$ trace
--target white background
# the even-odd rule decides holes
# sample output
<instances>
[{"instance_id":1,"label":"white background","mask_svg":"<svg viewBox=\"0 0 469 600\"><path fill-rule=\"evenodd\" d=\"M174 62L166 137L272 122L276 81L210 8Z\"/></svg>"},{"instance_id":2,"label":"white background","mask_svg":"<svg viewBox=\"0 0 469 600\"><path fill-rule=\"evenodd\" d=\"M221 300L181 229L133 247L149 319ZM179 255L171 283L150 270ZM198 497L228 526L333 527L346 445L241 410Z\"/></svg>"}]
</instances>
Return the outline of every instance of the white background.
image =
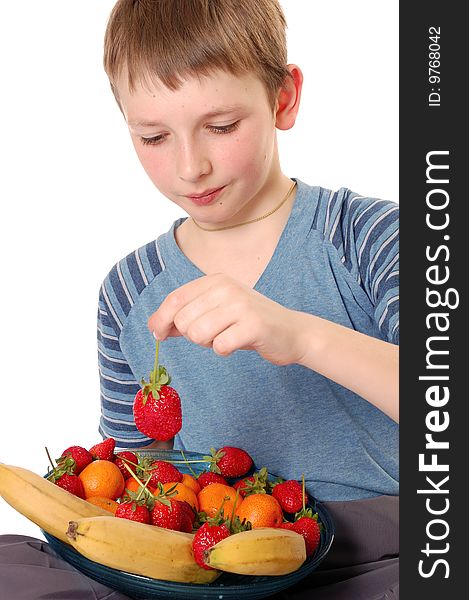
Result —
<instances>
[{"instance_id":1,"label":"white background","mask_svg":"<svg viewBox=\"0 0 469 600\"><path fill-rule=\"evenodd\" d=\"M47 470L46 444L55 458L70 444L90 446L98 441L99 395L95 333L97 299L100 283L117 260L166 231L181 212L154 189L134 155L126 128L109 88L102 66L102 42L106 21L115 0L81 0L77 2L26 0L0 3L1 117L0 157L1 241L1 366L0 461L23 466L41 474ZM293 131L279 133L283 171L308 183L336 189L344 185L362 194L398 201L398 1L365 0L282 0L289 27L290 62L300 64L306 77L299 118ZM20 533L39 537L39 529L0 500L0 533Z\"/></svg>"}]
</instances>

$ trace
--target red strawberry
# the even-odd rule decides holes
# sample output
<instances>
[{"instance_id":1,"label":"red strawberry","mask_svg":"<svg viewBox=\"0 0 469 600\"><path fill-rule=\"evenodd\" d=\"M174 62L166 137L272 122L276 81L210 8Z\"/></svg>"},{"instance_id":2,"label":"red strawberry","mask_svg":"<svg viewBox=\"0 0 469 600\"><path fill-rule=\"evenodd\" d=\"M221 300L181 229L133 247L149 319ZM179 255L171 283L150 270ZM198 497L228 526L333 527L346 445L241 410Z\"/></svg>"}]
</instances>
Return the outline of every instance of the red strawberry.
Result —
<instances>
[{"instance_id":1,"label":"red strawberry","mask_svg":"<svg viewBox=\"0 0 469 600\"><path fill-rule=\"evenodd\" d=\"M169 386L171 379L165 368L158 364L159 343L157 340L154 369L150 374L150 380L147 384L143 378L141 382L143 388L136 393L133 408L135 426L143 433L154 440L165 441L172 439L180 430L182 426L182 415L181 402L178 394L175 389Z\"/></svg>"},{"instance_id":2,"label":"red strawberry","mask_svg":"<svg viewBox=\"0 0 469 600\"><path fill-rule=\"evenodd\" d=\"M92 456L94 460L107 460L112 462L113 460L115 445L115 440L112 438L108 438L103 441L91 447L89 451Z\"/></svg>"},{"instance_id":3,"label":"red strawberry","mask_svg":"<svg viewBox=\"0 0 469 600\"><path fill-rule=\"evenodd\" d=\"M134 521L142 523L149 524L150 522L150 513L147 507L144 505L134 501L128 501L120 504L115 513L115 517L128 519Z\"/></svg>"},{"instance_id":4,"label":"red strawberry","mask_svg":"<svg viewBox=\"0 0 469 600\"><path fill-rule=\"evenodd\" d=\"M125 465L130 468L133 473L136 474L136 467L133 465L138 464L138 460L137 456L133 452L127 451L123 451L118 453L114 456L114 462L121 472L125 480L131 475ZM135 463L133 464L128 464L130 463Z\"/></svg>"},{"instance_id":5,"label":"red strawberry","mask_svg":"<svg viewBox=\"0 0 469 600\"><path fill-rule=\"evenodd\" d=\"M268 484L268 475L267 468L263 467L257 472L253 474L253 476L243 478L237 482L233 485L234 489L239 489L239 493L241 497L245 497L252 494L261 493L266 493L266 489Z\"/></svg>"},{"instance_id":6,"label":"red strawberry","mask_svg":"<svg viewBox=\"0 0 469 600\"><path fill-rule=\"evenodd\" d=\"M225 446L217 450L211 447L211 455L203 458L210 462L210 469L216 473L220 473L227 478L243 477L251 468L253 464L253 460L247 452L239 448L233 447Z\"/></svg>"},{"instance_id":7,"label":"red strawberry","mask_svg":"<svg viewBox=\"0 0 469 600\"><path fill-rule=\"evenodd\" d=\"M182 516L181 521L181 527L180 531L186 532L188 533L192 533L194 523L196 518L196 514L190 505L185 501L180 501L181 505Z\"/></svg>"},{"instance_id":8,"label":"red strawberry","mask_svg":"<svg viewBox=\"0 0 469 600\"><path fill-rule=\"evenodd\" d=\"M192 545L195 560L203 568L208 570L212 569L205 562L207 551L217 543L231 535L229 529L224 523L220 525L213 525L208 522L206 522L198 529L193 538Z\"/></svg>"},{"instance_id":9,"label":"red strawberry","mask_svg":"<svg viewBox=\"0 0 469 600\"><path fill-rule=\"evenodd\" d=\"M293 523L290 529L300 534L304 537L306 546L306 552L307 556L313 553L319 545L320 537L320 527L315 517L303 516Z\"/></svg>"},{"instance_id":10,"label":"red strawberry","mask_svg":"<svg viewBox=\"0 0 469 600\"><path fill-rule=\"evenodd\" d=\"M74 472L76 468L76 461L69 455L67 455L58 460L56 466L54 466L48 450L46 447L46 452L53 468L47 479L62 488L83 499L85 498L84 488L81 480Z\"/></svg>"},{"instance_id":11,"label":"red strawberry","mask_svg":"<svg viewBox=\"0 0 469 600\"><path fill-rule=\"evenodd\" d=\"M152 524L161 527L178 531L180 532L185 520L187 525L187 515L181 501L176 500L172 498L168 498L168 504L161 501L159 497L155 497L155 504L150 515Z\"/></svg>"},{"instance_id":12,"label":"red strawberry","mask_svg":"<svg viewBox=\"0 0 469 600\"><path fill-rule=\"evenodd\" d=\"M197 480L201 487L202 488L212 483L221 483L225 485L229 485L227 481L222 475L209 471L211 472L204 472L200 474L197 478Z\"/></svg>"},{"instance_id":13,"label":"red strawberry","mask_svg":"<svg viewBox=\"0 0 469 600\"><path fill-rule=\"evenodd\" d=\"M60 463L64 457L70 456L75 462L75 466L73 470L73 474L77 475L89 464L92 462L93 458L89 451L84 448L80 446L72 446L63 451L61 456L56 462Z\"/></svg>"},{"instance_id":14,"label":"red strawberry","mask_svg":"<svg viewBox=\"0 0 469 600\"><path fill-rule=\"evenodd\" d=\"M232 487L235 489L239 489L239 495L244 498L248 493L249 489L248 485L251 484L251 485L255 483L254 477L251 476L240 480L235 483Z\"/></svg>"},{"instance_id":15,"label":"red strawberry","mask_svg":"<svg viewBox=\"0 0 469 600\"><path fill-rule=\"evenodd\" d=\"M273 489L272 494L277 500L285 512L290 513L295 513L300 511L303 506L303 493L301 484L295 480L289 480L277 484ZM308 498L305 492L305 503L308 502Z\"/></svg>"},{"instance_id":16,"label":"red strawberry","mask_svg":"<svg viewBox=\"0 0 469 600\"><path fill-rule=\"evenodd\" d=\"M183 478L183 474L173 465L167 461L159 460L153 460L145 468L147 474L151 474L150 481L150 485L157 486L158 482L164 483L173 482L180 482Z\"/></svg>"},{"instance_id":17,"label":"red strawberry","mask_svg":"<svg viewBox=\"0 0 469 600\"><path fill-rule=\"evenodd\" d=\"M65 473L55 480L55 484L62 488L79 497L83 499L85 498L84 488L82 482L78 476L73 474Z\"/></svg>"}]
</instances>

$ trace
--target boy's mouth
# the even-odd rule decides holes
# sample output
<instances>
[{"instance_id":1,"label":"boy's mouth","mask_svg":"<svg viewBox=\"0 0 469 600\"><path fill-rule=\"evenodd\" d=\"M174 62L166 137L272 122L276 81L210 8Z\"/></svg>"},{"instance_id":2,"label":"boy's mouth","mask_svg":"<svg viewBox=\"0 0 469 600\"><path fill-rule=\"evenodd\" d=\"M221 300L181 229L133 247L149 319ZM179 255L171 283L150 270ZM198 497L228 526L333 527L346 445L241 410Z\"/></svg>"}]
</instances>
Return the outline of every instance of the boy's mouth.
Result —
<instances>
[{"instance_id":1,"label":"boy's mouth","mask_svg":"<svg viewBox=\"0 0 469 600\"><path fill-rule=\"evenodd\" d=\"M213 188L197 194L189 194L185 196L192 201L195 205L202 206L208 205L216 200L225 188L227 186L223 186L218 188Z\"/></svg>"}]
</instances>

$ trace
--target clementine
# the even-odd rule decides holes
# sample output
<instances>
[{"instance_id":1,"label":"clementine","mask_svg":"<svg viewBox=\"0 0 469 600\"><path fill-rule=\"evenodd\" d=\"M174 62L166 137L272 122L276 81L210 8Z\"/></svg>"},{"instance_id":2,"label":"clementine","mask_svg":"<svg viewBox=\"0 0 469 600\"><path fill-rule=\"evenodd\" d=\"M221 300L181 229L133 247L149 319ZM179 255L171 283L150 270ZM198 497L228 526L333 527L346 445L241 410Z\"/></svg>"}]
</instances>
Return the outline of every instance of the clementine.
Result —
<instances>
[{"instance_id":1,"label":"clementine","mask_svg":"<svg viewBox=\"0 0 469 600\"><path fill-rule=\"evenodd\" d=\"M184 473L183 476L181 483L182 483L188 487L193 490L196 495L200 492L201 488L201 487L199 483L192 475Z\"/></svg>"},{"instance_id":2,"label":"clementine","mask_svg":"<svg viewBox=\"0 0 469 600\"><path fill-rule=\"evenodd\" d=\"M193 490L185 485L181 482L169 482L163 484L163 490L166 492L174 486L177 494L172 495L171 498L182 501L186 501L195 511L199 511L199 505L197 496ZM158 488L155 492L156 495L159 495L159 491Z\"/></svg>"},{"instance_id":3,"label":"clementine","mask_svg":"<svg viewBox=\"0 0 469 600\"><path fill-rule=\"evenodd\" d=\"M86 499L96 496L113 499L120 497L124 489L124 479L118 467L112 462L105 460L94 460L78 475L82 482Z\"/></svg>"},{"instance_id":4,"label":"clementine","mask_svg":"<svg viewBox=\"0 0 469 600\"><path fill-rule=\"evenodd\" d=\"M142 481L141 487L138 483L133 477L129 477L129 478L125 480L125 490L128 490L132 492L139 492L144 484ZM156 492L155 491L155 487L151 486L152 485L147 485L146 489L152 493Z\"/></svg>"},{"instance_id":5,"label":"clementine","mask_svg":"<svg viewBox=\"0 0 469 600\"><path fill-rule=\"evenodd\" d=\"M280 505L276 498L271 495L263 493L252 494L244 498L242 502L235 511L235 515L237 515L241 521L245 520L251 522L253 528L262 527L279 527L283 521L283 513Z\"/></svg>"},{"instance_id":6,"label":"clementine","mask_svg":"<svg viewBox=\"0 0 469 600\"><path fill-rule=\"evenodd\" d=\"M87 501L108 511L114 515L119 505L115 500L108 498L100 497L98 496L94 496L87 499Z\"/></svg>"},{"instance_id":7,"label":"clementine","mask_svg":"<svg viewBox=\"0 0 469 600\"><path fill-rule=\"evenodd\" d=\"M202 488L197 497L199 502L199 510L205 512L208 517L214 517L222 505L225 517L231 517L236 497L236 491L233 487L218 483L213 483ZM238 508L243 501L242 497L238 497L237 504Z\"/></svg>"}]
</instances>

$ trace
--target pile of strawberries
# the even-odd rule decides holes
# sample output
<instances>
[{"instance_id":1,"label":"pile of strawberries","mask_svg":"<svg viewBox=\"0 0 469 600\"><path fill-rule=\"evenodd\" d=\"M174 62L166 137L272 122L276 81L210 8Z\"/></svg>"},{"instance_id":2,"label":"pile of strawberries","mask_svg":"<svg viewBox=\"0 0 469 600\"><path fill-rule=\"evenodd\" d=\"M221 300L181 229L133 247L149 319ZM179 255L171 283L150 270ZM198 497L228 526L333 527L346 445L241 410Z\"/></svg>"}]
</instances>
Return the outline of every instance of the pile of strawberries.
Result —
<instances>
[{"instance_id":1,"label":"pile of strawberries","mask_svg":"<svg viewBox=\"0 0 469 600\"><path fill-rule=\"evenodd\" d=\"M239 448L225 446L217 450L212 447L211 454L203 457L203 461L187 460L183 454L180 461L155 460L130 451L115 452L115 439L109 438L87 450L80 446L71 446L63 451L47 478L70 492L110 511L117 517L175 530L195 533L193 542L194 558L203 567L209 569L205 562L206 551L222 539L244 530L262 526L281 527L295 531L305 538L307 556L315 552L320 540L320 526L317 514L307 507L308 499L304 484L294 480L269 481L266 467L252 473L253 461L247 452ZM191 462L206 462L208 469L198 475L190 467ZM181 472L175 464L185 464L193 475Z\"/></svg>"}]
</instances>

